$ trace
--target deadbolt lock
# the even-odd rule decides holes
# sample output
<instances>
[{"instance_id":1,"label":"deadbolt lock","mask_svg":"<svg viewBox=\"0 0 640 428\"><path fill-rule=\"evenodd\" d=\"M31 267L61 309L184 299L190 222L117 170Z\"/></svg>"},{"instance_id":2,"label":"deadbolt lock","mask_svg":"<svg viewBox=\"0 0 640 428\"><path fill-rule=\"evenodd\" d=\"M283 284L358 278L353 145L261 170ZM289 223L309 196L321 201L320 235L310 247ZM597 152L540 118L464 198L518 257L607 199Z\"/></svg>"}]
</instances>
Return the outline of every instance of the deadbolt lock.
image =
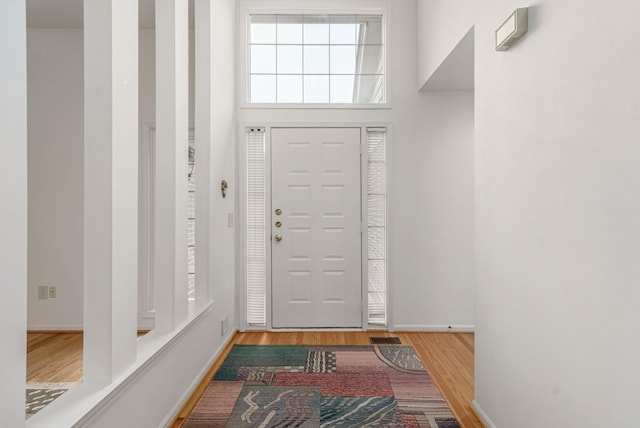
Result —
<instances>
[{"instance_id":1,"label":"deadbolt lock","mask_svg":"<svg viewBox=\"0 0 640 428\"><path fill-rule=\"evenodd\" d=\"M279 242L282 240L282 236L280 235L275 235L275 239L278 243Z\"/></svg>"},{"instance_id":2,"label":"deadbolt lock","mask_svg":"<svg viewBox=\"0 0 640 428\"><path fill-rule=\"evenodd\" d=\"M275 224L276 229L277 228L280 228L282 225L283 224L279 221L278 220Z\"/></svg>"},{"instance_id":3,"label":"deadbolt lock","mask_svg":"<svg viewBox=\"0 0 640 428\"><path fill-rule=\"evenodd\" d=\"M279 216L280 215L282 214L281 208L280 210L279 208L275 210L275 214Z\"/></svg>"}]
</instances>

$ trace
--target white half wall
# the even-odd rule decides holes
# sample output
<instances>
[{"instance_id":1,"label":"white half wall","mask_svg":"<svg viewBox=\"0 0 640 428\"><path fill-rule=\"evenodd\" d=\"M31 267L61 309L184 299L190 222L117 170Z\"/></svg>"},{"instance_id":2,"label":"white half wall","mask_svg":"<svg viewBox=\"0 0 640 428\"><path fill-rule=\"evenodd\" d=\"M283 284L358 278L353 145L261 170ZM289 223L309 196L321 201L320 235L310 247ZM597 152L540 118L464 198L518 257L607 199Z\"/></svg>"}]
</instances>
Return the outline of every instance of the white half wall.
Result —
<instances>
[{"instance_id":1,"label":"white half wall","mask_svg":"<svg viewBox=\"0 0 640 428\"><path fill-rule=\"evenodd\" d=\"M84 189L83 32L77 29L28 29L27 34L28 61L28 180L29 217L28 230L28 328L49 330L82 329L83 321L83 257ZM38 300L38 286L56 286L58 296L54 299Z\"/></svg>"},{"instance_id":2,"label":"white half wall","mask_svg":"<svg viewBox=\"0 0 640 428\"><path fill-rule=\"evenodd\" d=\"M212 0L216 11L214 47L218 60L214 64L214 73L218 78L221 86L217 90L212 149L215 162L212 174L215 180L230 177L230 186L227 198L223 199L218 191L214 195L211 229L212 241L215 251L212 262L210 286L212 299L216 300L204 306L204 310L185 326L180 326L175 332L160 334L154 331L138 340L137 363L120 378L106 387L83 383L62 396L29 420L27 427L76 426L111 427L123 420L126 426L149 427L168 426L207 370L237 329L235 318L236 301L235 270L236 262L235 229L227 224L227 213L235 210L235 141L236 117L235 88L235 45L233 36L235 29L235 2L231 0ZM153 56L144 53L142 46L150 46L152 35L143 30L140 55L153 62ZM153 111L153 102L141 98L141 120L145 121L147 113ZM221 330L222 320L227 320L228 329L225 335ZM140 70L154 70L153 64L140 65ZM141 93L149 93L150 86L141 83Z\"/></svg>"},{"instance_id":3,"label":"white half wall","mask_svg":"<svg viewBox=\"0 0 640 428\"><path fill-rule=\"evenodd\" d=\"M640 415L637 399L640 394L640 337L636 328L640 325L640 240L640 147L638 143L640 108L640 40L637 36L638 3L630 0L595 2L541 0L529 9L529 32L507 52L494 51L494 31L520 3L508 0L482 3L475 14L476 209L477 265L475 407L497 427L568 426L636 426ZM432 34L435 43L446 43L446 27L457 28L458 9L475 2L425 0L420 3L441 13L421 17L421 27L444 32ZM420 53L429 58L430 51Z\"/></svg>"}]
</instances>

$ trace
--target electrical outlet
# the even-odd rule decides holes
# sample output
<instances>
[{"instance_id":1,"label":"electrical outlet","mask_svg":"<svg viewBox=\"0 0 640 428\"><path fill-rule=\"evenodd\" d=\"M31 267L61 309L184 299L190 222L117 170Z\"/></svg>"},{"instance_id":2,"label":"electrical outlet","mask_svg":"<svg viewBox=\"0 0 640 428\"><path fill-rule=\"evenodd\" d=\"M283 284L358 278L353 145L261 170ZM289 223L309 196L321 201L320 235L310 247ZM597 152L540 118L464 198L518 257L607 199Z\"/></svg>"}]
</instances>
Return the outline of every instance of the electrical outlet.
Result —
<instances>
[{"instance_id":1,"label":"electrical outlet","mask_svg":"<svg viewBox=\"0 0 640 428\"><path fill-rule=\"evenodd\" d=\"M221 322L221 334L224 336L226 333L228 329L228 325L229 319L227 315Z\"/></svg>"},{"instance_id":2,"label":"electrical outlet","mask_svg":"<svg viewBox=\"0 0 640 428\"><path fill-rule=\"evenodd\" d=\"M50 287L49 286L48 294L50 299L55 299L57 296L57 292L56 287L52 287L54 286Z\"/></svg>"},{"instance_id":3,"label":"electrical outlet","mask_svg":"<svg viewBox=\"0 0 640 428\"><path fill-rule=\"evenodd\" d=\"M49 298L48 286L38 286L38 299L40 299L45 300Z\"/></svg>"}]
</instances>

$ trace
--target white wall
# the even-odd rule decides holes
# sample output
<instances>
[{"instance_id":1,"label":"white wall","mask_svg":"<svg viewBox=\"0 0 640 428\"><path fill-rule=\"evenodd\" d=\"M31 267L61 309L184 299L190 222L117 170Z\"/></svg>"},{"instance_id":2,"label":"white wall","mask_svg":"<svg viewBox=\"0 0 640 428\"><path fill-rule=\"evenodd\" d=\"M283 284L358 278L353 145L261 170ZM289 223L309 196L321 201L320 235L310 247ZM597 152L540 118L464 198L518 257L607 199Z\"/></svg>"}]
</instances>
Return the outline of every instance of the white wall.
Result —
<instances>
[{"instance_id":1,"label":"white wall","mask_svg":"<svg viewBox=\"0 0 640 428\"><path fill-rule=\"evenodd\" d=\"M474 24L474 15L475 3L468 0L435 1L425 0L418 0L417 11L416 15L419 23L417 30L418 55L417 80L418 87L422 87L438 68Z\"/></svg>"},{"instance_id":2,"label":"white wall","mask_svg":"<svg viewBox=\"0 0 640 428\"><path fill-rule=\"evenodd\" d=\"M213 207L210 219L210 275L212 279L210 286L210 294L217 303L218 310L214 315L218 328L224 318L228 317L230 330L237 330L236 315L236 237L235 226L228 227L228 214L233 215L235 225L236 197L238 192L236 178L237 156L236 152L237 108L236 85L237 80L235 35L236 31L235 17L236 9L236 0L216 0L213 5L214 23L212 29L214 33L213 58L213 109L212 176ZM224 178L229 184L226 198L222 198L219 185Z\"/></svg>"},{"instance_id":3,"label":"white wall","mask_svg":"<svg viewBox=\"0 0 640 428\"><path fill-rule=\"evenodd\" d=\"M391 143L390 210L389 239L390 273L389 280L392 321L396 328L406 330L442 329L450 326L470 328L474 325L473 220L473 96L471 92L449 93L418 93L416 82L416 2L412 0L396 0L391 2L391 18L387 50L389 57L389 88L391 92L391 109L346 110L342 109L240 109L239 122L260 125L282 122L317 122L321 124L347 122L371 124L392 124ZM351 1L356 7L363 2ZM368 0L365 5L376 5ZM339 7L346 7L344 0Z\"/></svg>"},{"instance_id":4,"label":"white wall","mask_svg":"<svg viewBox=\"0 0 640 428\"><path fill-rule=\"evenodd\" d=\"M394 323L397 329L431 330L451 326L468 329L475 324L473 309L474 293L473 251L474 245L473 210L473 94L469 92L416 93L415 79L407 78L417 67L417 51L416 2L394 2L393 18L394 91L393 128L394 155L393 168L391 250L392 264L391 279Z\"/></svg>"},{"instance_id":5,"label":"white wall","mask_svg":"<svg viewBox=\"0 0 640 428\"><path fill-rule=\"evenodd\" d=\"M0 282L3 294L0 304L0 342L2 346L0 357L0 426L14 427L22 425L24 418L24 398L26 366L25 349L27 266L27 109L25 6L24 0L12 0L0 3L0 47L2 65L0 69L0 144L0 251Z\"/></svg>"},{"instance_id":6,"label":"white wall","mask_svg":"<svg viewBox=\"0 0 640 428\"><path fill-rule=\"evenodd\" d=\"M83 238L84 146L83 105L83 43L82 30L72 29L28 29L28 164L29 234L28 257L28 329L81 329L83 322ZM38 300L38 288L42 285L57 287L57 299Z\"/></svg>"},{"instance_id":7,"label":"white wall","mask_svg":"<svg viewBox=\"0 0 640 428\"><path fill-rule=\"evenodd\" d=\"M640 146L637 142L640 131L640 79L639 41L635 19L640 13L640 4L632 1L593 2L540 0L530 10L529 33L505 54L493 51L494 29L521 3L503 0L479 7L475 18L476 64L476 200L477 272L475 392L478 406L497 427L563 426L636 426L640 411L636 402L640 392L640 336L636 333L640 320L640 240L640 199L638 193L640 178ZM454 17L453 13L422 17L421 26L436 29L443 16ZM424 0L446 8L450 1Z\"/></svg>"},{"instance_id":8,"label":"white wall","mask_svg":"<svg viewBox=\"0 0 640 428\"><path fill-rule=\"evenodd\" d=\"M473 117L473 92L434 92L420 95L420 104L402 103L402 109L394 121L394 187L392 207L394 219L391 239L392 277L395 328L399 330L439 330L449 328L468 330L474 326L474 277L473 260L474 256Z\"/></svg>"}]
</instances>

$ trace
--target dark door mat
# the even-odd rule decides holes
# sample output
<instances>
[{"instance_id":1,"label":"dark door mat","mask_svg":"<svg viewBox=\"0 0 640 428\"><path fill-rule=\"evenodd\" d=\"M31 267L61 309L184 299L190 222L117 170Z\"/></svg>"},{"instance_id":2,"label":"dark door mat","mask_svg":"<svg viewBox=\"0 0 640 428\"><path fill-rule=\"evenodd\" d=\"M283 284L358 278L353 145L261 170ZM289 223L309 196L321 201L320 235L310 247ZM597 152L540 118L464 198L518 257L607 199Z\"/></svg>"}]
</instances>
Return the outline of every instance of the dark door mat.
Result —
<instances>
[{"instance_id":1,"label":"dark door mat","mask_svg":"<svg viewBox=\"0 0 640 428\"><path fill-rule=\"evenodd\" d=\"M396 337L370 337L370 340L371 344L383 345L384 344L401 344L400 338Z\"/></svg>"}]
</instances>

